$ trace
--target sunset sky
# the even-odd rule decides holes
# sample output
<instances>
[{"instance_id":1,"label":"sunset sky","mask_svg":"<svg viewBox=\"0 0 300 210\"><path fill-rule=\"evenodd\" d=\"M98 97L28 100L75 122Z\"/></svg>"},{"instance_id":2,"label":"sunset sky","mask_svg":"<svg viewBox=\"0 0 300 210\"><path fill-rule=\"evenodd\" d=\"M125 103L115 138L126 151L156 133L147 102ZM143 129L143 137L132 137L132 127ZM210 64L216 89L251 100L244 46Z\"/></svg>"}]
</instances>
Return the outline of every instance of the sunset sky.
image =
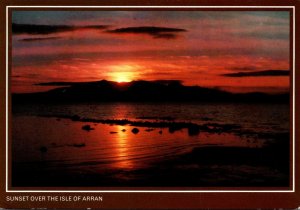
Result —
<instances>
[{"instance_id":1,"label":"sunset sky","mask_svg":"<svg viewBox=\"0 0 300 210\"><path fill-rule=\"evenodd\" d=\"M196 85L208 87L217 87L236 92L259 91L267 92L288 90L289 84L289 69L290 25L289 12L284 11L140 11L12 11L12 59L11 86L12 92L31 92L47 90L49 87L32 85L36 83L59 81L95 81L104 79L121 82L136 80L182 80L184 85Z\"/></svg>"}]
</instances>

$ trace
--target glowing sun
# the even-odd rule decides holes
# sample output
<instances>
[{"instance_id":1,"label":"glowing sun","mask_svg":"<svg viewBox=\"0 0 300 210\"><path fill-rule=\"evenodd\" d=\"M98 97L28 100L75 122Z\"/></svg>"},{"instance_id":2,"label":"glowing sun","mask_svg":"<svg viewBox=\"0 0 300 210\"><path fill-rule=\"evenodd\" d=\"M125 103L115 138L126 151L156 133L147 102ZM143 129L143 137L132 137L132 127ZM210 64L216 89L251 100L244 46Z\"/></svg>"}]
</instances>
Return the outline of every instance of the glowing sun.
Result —
<instances>
[{"instance_id":1,"label":"glowing sun","mask_svg":"<svg viewBox=\"0 0 300 210\"><path fill-rule=\"evenodd\" d=\"M117 72L116 74L115 72L114 79L114 80L120 83L123 82L128 82L132 81L133 77L132 79L132 73L130 72Z\"/></svg>"},{"instance_id":2,"label":"glowing sun","mask_svg":"<svg viewBox=\"0 0 300 210\"><path fill-rule=\"evenodd\" d=\"M129 82L135 79L136 79L137 75L137 69L138 69L136 65L117 65L115 66L111 66L112 70L112 71L110 74L110 76L112 80L120 83L123 82Z\"/></svg>"}]
</instances>

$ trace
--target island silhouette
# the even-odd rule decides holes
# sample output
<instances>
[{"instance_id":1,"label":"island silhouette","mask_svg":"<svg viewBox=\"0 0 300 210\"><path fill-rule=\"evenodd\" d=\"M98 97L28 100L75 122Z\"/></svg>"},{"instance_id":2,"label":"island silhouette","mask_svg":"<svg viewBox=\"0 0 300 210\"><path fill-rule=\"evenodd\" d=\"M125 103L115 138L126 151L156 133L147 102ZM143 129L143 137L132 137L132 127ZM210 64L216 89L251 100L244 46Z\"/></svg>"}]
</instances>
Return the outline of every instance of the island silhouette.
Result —
<instances>
[{"instance_id":1,"label":"island silhouette","mask_svg":"<svg viewBox=\"0 0 300 210\"><path fill-rule=\"evenodd\" d=\"M180 80L161 80L149 81L141 80L121 83L112 81L102 80L101 81L85 82L51 82L34 84L41 86L55 86L56 88L45 92L27 93L12 93L12 99L13 103L39 102L48 103L73 102L236 102L259 103L289 103L289 93L281 93L273 94L260 92L238 93L232 93L216 88L211 88L196 86L186 86L182 84Z\"/></svg>"}]
</instances>

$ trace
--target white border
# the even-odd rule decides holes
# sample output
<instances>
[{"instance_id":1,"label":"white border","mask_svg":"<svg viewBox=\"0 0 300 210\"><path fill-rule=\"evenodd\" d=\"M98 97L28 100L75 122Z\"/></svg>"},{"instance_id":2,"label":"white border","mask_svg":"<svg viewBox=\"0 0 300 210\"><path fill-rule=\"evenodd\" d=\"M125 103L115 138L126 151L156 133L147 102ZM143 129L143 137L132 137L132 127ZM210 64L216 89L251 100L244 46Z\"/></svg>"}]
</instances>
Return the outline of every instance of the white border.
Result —
<instances>
[{"instance_id":1,"label":"white border","mask_svg":"<svg viewBox=\"0 0 300 210\"><path fill-rule=\"evenodd\" d=\"M274 192L284 193L288 192L289 193L295 192L295 6L6 6L6 192L15 192L22 193L26 192L63 193L85 193L90 192L113 193L225 193L223 192L230 193L276 193ZM59 191L55 190L8 190L8 93L8 57L8 18L8 8L150 8L213 8L293 8L293 72L293 110L293 120L292 118L293 126L293 169L292 190L278 190L280 191L272 190L218 190L173 190L133 190L85 190L81 191L71 190L63 190Z\"/></svg>"}]
</instances>

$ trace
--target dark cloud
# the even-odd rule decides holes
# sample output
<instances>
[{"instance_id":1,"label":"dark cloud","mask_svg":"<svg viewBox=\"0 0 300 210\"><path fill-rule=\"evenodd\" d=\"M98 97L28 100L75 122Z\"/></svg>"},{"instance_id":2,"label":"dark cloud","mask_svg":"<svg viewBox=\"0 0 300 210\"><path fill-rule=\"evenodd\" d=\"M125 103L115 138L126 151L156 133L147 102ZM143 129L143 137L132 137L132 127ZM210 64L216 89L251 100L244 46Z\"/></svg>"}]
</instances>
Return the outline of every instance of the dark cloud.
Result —
<instances>
[{"instance_id":1,"label":"dark cloud","mask_svg":"<svg viewBox=\"0 0 300 210\"><path fill-rule=\"evenodd\" d=\"M40 37L36 38L26 38L18 40L19 41L29 42L34 41L41 41L52 40L59 39L62 37Z\"/></svg>"},{"instance_id":2,"label":"dark cloud","mask_svg":"<svg viewBox=\"0 0 300 210\"><path fill-rule=\"evenodd\" d=\"M155 38L170 39L174 39L178 36L177 35L169 33L162 33L164 34L159 34L152 36Z\"/></svg>"},{"instance_id":3,"label":"dark cloud","mask_svg":"<svg viewBox=\"0 0 300 210\"><path fill-rule=\"evenodd\" d=\"M187 30L178 28L157 27L152 26L143 26L139 27L132 27L122 28L111 30L106 31L110 33L121 34L144 34L152 36L153 38L168 39L174 39L177 37L177 33L183 32L187 32Z\"/></svg>"},{"instance_id":4,"label":"dark cloud","mask_svg":"<svg viewBox=\"0 0 300 210\"><path fill-rule=\"evenodd\" d=\"M257 69L256 66L246 66L242 67L236 67L230 68L230 70L237 71L252 71Z\"/></svg>"},{"instance_id":5,"label":"dark cloud","mask_svg":"<svg viewBox=\"0 0 300 210\"><path fill-rule=\"evenodd\" d=\"M77 29L91 29L102 30L106 29L110 27L109 25L89 25L85 26L76 26Z\"/></svg>"},{"instance_id":6,"label":"dark cloud","mask_svg":"<svg viewBox=\"0 0 300 210\"><path fill-rule=\"evenodd\" d=\"M40 35L44 35L62 32L66 32L71 31L83 29L94 29L101 30L106 29L110 26L106 25L92 25L82 26L62 25L44 25L24 24L19 24L13 23L12 26L12 33L15 34L23 34Z\"/></svg>"},{"instance_id":7,"label":"dark cloud","mask_svg":"<svg viewBox=\"0 0 300 210\"><path fill-rule=\"evenodd\" d=\"M253 77L270 76L289 76L290 72L289 70L264 70L264 71L246 72L240 72L234 73L222 74L222 76L229 77Z\"/></svg>"},{"instance_id":8,"label":"dark cloud","mask_svg":"<svg viewBox=\"0 0 300 210\"><path fill-rule=\"evenodd\" d=\"M47 82L43 83L37 83L33 85L42 86L67 86L79 84L84 84L89 82Z\"/></svg>"}]
</instances>

